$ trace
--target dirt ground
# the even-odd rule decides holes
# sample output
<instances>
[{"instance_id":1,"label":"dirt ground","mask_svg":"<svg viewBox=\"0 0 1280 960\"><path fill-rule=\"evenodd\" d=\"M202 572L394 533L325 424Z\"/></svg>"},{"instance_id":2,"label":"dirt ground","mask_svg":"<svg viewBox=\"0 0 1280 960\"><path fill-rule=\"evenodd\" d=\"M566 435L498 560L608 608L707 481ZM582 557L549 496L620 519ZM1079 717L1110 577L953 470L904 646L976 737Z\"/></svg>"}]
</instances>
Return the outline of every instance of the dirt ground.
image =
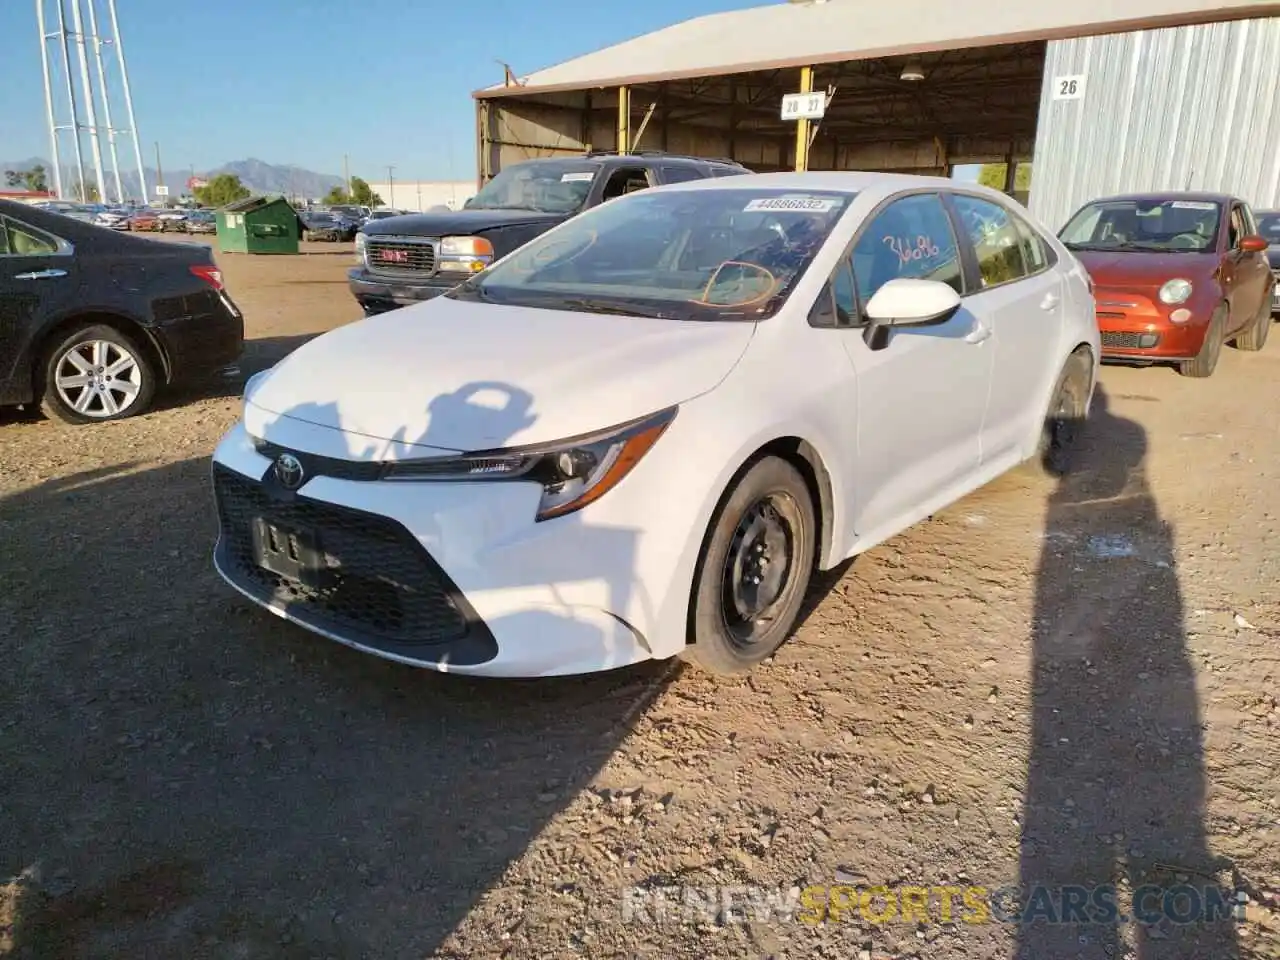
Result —
<instances>
[{"instance_id":1,"label":"dirt ground","mask_svg":"<svg viewBox=\"0 0 1280 960\"><path fill-rule=\"evenodd\" d=\"M1213 379L1190 381L1167 369L1108 368L1080 475L1060 485L1011 475L818 582L803 626L776 658L748 678L726 682L668 663L587 678L532 682L472 681L395 666L324 641L249 606L214 575L209 453L236 416L243 377L176 397L142 418L81 430L9 413L0 424L0 867L0 955L28 958L743 958L1219 958L1280 956L1280 860L1280 430L1280 336L1260 355L1227 350ZM823 896L843 904L851 887L1003 887L1021 881L1096 886L1219 882L1251 895L1244 922L1214 925L1026 926L930 910L928 922L854 907L817 925L761 907L835 883ZM357 318L344 282L350 246L289 258L219 257L253 338L241 374L266 366L309 336ZM697 898L728 896L756 906L698 919ZM660 914L653 889L684 886L685 908Z\"/></svg>"}]
</instances>

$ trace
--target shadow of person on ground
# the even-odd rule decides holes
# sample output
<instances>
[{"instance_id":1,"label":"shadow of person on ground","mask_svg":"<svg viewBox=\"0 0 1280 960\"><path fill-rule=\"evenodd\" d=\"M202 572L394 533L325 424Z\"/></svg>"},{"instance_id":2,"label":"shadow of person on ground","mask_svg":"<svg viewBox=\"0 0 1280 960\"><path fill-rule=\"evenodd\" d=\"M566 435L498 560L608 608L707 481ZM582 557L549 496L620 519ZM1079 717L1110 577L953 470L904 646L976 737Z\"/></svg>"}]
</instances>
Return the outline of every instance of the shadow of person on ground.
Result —
<instances>
[{"instance_id":1,"label":"shadow of person on ground","mask_svg":"<svg viewBox=\"0 0 1280 960\"><path fill-rule=\"evenodd\" d=\"M1018 929L1018 960L1078 958L1157 960L1226 960L1237 955L1234 921L1229 915L1230 894L1208 849L1205 824L1206 772L1194 675L1185 642L1183 605L1170 526L1162 517L1146 476L1147 439L1141 426L1110 411L1105 394L1099 386L1073 474L1060 481L1049 499L1035 601L1032 680L1032 725L1020 863L1024 915ZM1106 910L1107 885L1115 885L1115 917ZM1208 912L1217 916L1199 924L1184 922Z\"/></svg>"},{"instance_id":2,"label":"shadow of person on ground","mask_svg":"<svg viewBox=\"0 0 1280 960\"><path fill-rule=\"evenodd\" d=\"M674 672L663 662L593 676L529 681L472 680L403 667L333 644L248 604L217 579L209 561L216 529L208 458L138 472L96 473L83 484L62 481L0 500L0 524L9 546L0 560L0 623L0 655L8 666L0 680L0 765L8 777L0 828L0 876L28 876L15 925L15 957L113 956L394 958L433 955L557 814L585 790ZM493 384L473 384L437 400L436 413L475 418L468 428L502 442L537 415L533 399ZM590 643L591 624L551 604L516 621L533 635L553 629ZM557 577L596 576L584 555L575 569L567 557L552 558ZM554 899L551 887L522 895L526 917ZM616 547L635 546L635 530L604 530ZM334 413L323 404L291 412L317 420Z\"/></svg>"}]
</instances>

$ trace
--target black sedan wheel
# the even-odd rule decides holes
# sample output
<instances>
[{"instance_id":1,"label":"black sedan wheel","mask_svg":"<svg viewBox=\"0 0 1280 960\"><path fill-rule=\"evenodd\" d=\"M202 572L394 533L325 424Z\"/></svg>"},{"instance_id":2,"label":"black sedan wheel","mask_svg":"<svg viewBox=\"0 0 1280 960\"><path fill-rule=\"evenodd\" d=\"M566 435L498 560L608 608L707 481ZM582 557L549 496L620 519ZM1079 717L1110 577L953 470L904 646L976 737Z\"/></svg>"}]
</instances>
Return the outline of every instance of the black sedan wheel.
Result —
<instances>
[{"instance_id":1,"label":"black sedan wheel","mask_svg":"<svg viewBox=\"0 0 1280 960\"><path fill-rule=\"evenodd\" d=\"M156 375L146 352L118 330L104 325L92 325L76 330L56 345L48 355L44 372L44 391L41 405L45 415L69 424L82 424L122 419L144 412L150 405L156 389Z\"/></svg>"},{"instance_id":2,"label":"black sedan wheel","mask_svg":"<svg viewBox=\"0 0 1280 960\"><path fill-rule=\"evenodd\" d=\"M691 610L691 642L684 655L717 675L743 673L771 655L786 639L795 625L813 569L816 522L812 501L805 481L792 465L778 457L766 457L752 466L737 484L714 518L695 579Z\"/></svg>"}]
</instances>

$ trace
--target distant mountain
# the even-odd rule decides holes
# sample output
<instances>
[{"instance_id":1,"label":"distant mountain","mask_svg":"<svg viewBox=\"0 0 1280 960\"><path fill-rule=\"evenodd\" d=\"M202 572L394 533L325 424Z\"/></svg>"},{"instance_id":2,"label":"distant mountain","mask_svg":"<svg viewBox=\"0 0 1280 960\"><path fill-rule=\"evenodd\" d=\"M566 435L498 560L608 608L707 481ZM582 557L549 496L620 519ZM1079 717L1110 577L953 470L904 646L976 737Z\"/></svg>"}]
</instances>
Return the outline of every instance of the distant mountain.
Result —
<instances>
[{"instance_id":1,"label":"distant mountain","mask_svg":"<svg viewBox=\"0 0 1280 960\"><path fill-rule=\"evenodd\" d=\"M343 182L341 177L323 174L289 165L273 165L257 159L250 158L224 164L209 171L196 171L196 175L207 178L220 173L229 173L239 176L244 185L256 193L280 193L308 198L318 198ZM131 197L141 196L136 169L123 150L119 150L121 182L125 193ZM163 182L169 187L170 196L175 198L187 193L187 180L191 175L191 169L165 170ZM0 174L7 170L28 170L38 164L50 172L50 184L52 188L52 164L44 158L31 157L18 161L0 161ZM69 164L63 156L63 189L69 195L77 178L73 164ZM154 185L158 182L155 169L144 166L148 198L154 200ZM96 181L91 156L86 146L84 159L86 180ZM105 195L114 200L114 175L107 169ZM4 181L0 179L0 189L4 189Z\"/></svg>"}]
</instances>

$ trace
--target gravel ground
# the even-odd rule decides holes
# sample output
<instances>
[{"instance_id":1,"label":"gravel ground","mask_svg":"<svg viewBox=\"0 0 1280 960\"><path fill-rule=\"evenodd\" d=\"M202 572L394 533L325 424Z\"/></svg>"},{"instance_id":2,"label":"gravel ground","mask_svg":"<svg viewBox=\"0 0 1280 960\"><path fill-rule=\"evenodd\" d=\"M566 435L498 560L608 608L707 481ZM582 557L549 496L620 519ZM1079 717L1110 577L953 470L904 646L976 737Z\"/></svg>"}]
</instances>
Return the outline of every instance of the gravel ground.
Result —
<instances>
[{"instance_id":1,"label":"gravel ground","mask_svg":"<svg viewBox=\"0 0 1280 960\"><path fill-rule=\"evenodd\" d=\"M840 957L1226 958L1280 956L1280 854L1280 592L1277 574L1280 341L1258 356L1227 350L1211 381L1184 380L1169 370L1108 368L1081 475L1061 485L1010 475L818 582L799 633L758 673L730 682L666 663L596 677L536 682L472 681L394 666L318 639L244 603L213 574L209 452L237 414L241 378L169 398L156 413L120 423L75 430L14 413L0 421L0 756L0 910L0 955L43 958ZM1246 921L1209 927L975 924L931 905L927 923L849 909L814 925L780 906L812 885L1001 887L1020 881L1134 888L1203 877L1251 892ZM314 255L284 258L219 257L254 338L241 369L244 376L357 313L344 285L351 246L309 245ZM743 911L656 911L656 886L756 905Z\"/></svg>"}]
</instances>

